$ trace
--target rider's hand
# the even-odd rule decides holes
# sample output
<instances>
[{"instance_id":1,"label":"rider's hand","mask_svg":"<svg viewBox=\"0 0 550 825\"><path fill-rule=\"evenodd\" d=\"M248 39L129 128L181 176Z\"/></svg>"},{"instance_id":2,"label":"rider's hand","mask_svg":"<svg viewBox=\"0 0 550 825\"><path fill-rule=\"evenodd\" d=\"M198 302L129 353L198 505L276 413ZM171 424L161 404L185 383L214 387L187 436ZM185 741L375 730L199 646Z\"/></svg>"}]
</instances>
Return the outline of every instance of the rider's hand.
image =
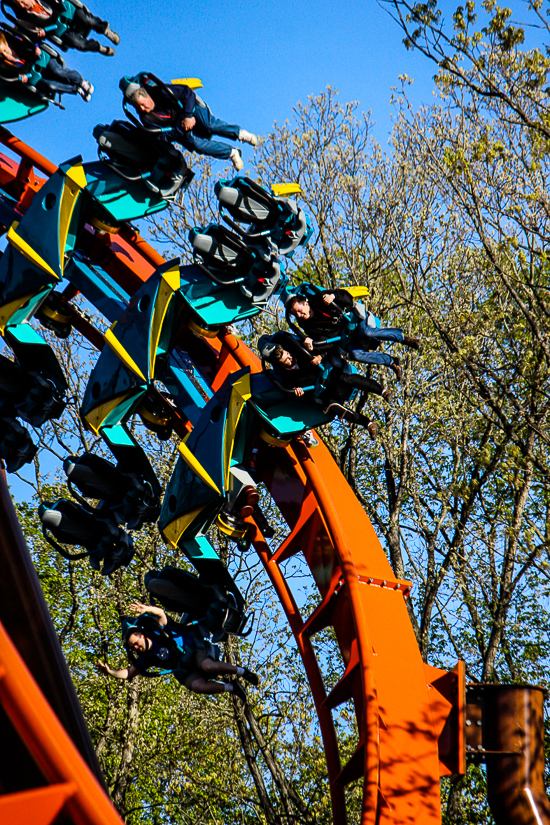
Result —
<instances>
[{"instance_id":1,"label":"rider's hand","mask_svg":"<svg viewBox=\"0 0 550 825\"><path fill-rule=\"evenodd\" d=\"M306 349L310 351L312 351L313 347L313 342L311 338L308 337L304 339L303 344Z\"/></svg>"},{"instance_id":2,"label":"rider's hand","mask_svg":"<svg viewBox=\"0 0 550 825\"><path fill-rule=\"evenodd\" d=\"M318 355L314 357L311 362L313 365L317 365L321 363L322 357L321 355Z\"/></svg>"},{"instance_id":3,"label":"rider's hand","mask_svg":"<svg viewBox=\"0 0 550 825\"><path fill-rule=\"evenodd\" d=\"M193 117L187 117L183 119L183 126L185 131L186 131L192 130L196 123L196 119Z\"/></svg>"},{"instance_id":4,"label":"rider's hand","mask_svg":"<svg viewBox=\"0 0 550 825\"><path fill-rule=\"evenodd\" d=\"M294 394L299 397L304 395L304 390L302 387L298 387L294 389Z\"/></svg>"},{"instance_id":5,"label":"rider's hand","mask_svg":"<svg viewBox=\"0 0 550 825\"><path fill-rule=\"evenodd\" d=\"M44 38L46 35L46 33L44 29L39 29L36 31L36 35L40 38Z\"/></svg>"},{"instance_id":6,"label":"rider's hand","mask_svg":"<svg viewBox=\"0 0 550 825\"><path fill-rule=\"evenodd\" d=\"M109 675L110 669L106 662L104 662L97 660L95 664L96 664L97 670L101 673L106 674L104 675Z\"/></svg>"},{"instance_id":7,"label":"rider's hand","mask_svg":"<svg viewBox=\"0 0 550 825\"><path fill-rule=\"evenodd\" d=\"M140 615L148 611L150 606L138 602L134 602L129 605L129 609L136 613Z\"/></svg>"},{"instance_id":8,"label":"rider's hand","mask_svg":"<svg viewBox=\"0 0 550 825\"><path fill-rule=\"evenodd\" d=\"M37 57L40 57L41 53L42 55L42 50L38 47L35 48L35 53Z\"/></svg>"},{"instance_id":9,"label":"rider's hand","mask_svg":"<svg viewBox=\"0 0 550 825\"><path fill-rule=\"evenodd\" d=\"M20 74L19 79L23 84L26 84L28 81L28 77L25 75L21 75Z\"/></svg>"},{"instance_id":10,"label":"rider's hand","mask_svg":"<svg viewBox=\"0 0 550 825\"><path fill-rule=\"evenodd\" d=\"M325 294L323 297L323 302L327 304L331 304L335 299L335 295L333 294Z\"/></svg>"}]
</instances>

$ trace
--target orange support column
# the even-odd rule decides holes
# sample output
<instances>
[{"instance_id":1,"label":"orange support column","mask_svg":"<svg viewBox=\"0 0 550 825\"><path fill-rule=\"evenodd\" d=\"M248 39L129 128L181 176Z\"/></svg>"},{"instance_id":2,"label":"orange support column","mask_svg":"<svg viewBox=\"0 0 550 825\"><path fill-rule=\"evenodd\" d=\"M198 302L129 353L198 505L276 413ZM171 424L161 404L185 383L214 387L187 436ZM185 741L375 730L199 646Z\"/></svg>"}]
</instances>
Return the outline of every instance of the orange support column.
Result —
<instances>
[{"instance_id":1,"label":"orange support column","mask_svg":"<svg viewBox=\"0 0 550 825\"><path fill-rule=\"evenodd\" d=\"M0 704L49 785L48 787L0 796L0 819L3 824L23 825L29 823L44 825L53 822L61 810L67 820L75 825L124 825L118 813L89 769L45 699L5 631L4 627L0 622Z\"/></svg>"}]
</instances>

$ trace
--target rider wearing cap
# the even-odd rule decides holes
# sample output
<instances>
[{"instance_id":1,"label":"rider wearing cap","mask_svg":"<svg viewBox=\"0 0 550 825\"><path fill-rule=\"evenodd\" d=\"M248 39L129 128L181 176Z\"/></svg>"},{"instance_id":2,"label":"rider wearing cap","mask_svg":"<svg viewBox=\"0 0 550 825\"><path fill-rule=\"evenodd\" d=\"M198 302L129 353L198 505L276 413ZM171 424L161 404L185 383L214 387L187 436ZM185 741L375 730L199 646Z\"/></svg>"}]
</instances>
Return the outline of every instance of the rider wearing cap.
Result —
<instances>
[{"instance_id":1,"label":"rider wearing cap","mask_svg":"<svg viewBox=\"0 0 550 825\"><path fill-rule=\"evenodd\" d=\"M220 649L208 641L195 630L190 631L170 620L162 608L137 602L130 605L130 609L139 617L135 620L124 618L122 627L125 647L131 662L128 667L119 670L113 669L105 662L96 662L99 671L119 679L131 680L138 675L156 676L172 673L179 682L193 692L210 695L231 691L245 703L246 691L237 680L223 682L213 681L212 677L236 674L257 687L259 678L248 669L220 661Z\"/></svg>"}]
</instances>

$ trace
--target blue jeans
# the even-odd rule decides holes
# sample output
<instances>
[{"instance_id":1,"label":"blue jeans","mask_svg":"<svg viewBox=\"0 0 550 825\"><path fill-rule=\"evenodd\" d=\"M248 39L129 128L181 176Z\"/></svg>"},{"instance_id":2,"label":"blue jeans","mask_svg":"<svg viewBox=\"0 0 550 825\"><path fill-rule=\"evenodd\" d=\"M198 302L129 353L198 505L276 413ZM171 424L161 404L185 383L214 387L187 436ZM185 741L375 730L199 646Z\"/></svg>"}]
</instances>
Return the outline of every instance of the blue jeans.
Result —
<instances>
[{"instance_id":1,"label":"blue jeans","mask_svg":"<svg viewBox=\"0 0 550 825\"><path fill-rule=\"evenodd\" d=\"M196 123L192 130L186 131L180 129L174 130L174 138L189 151L207 155L219 159L229 159L233 147L225 143L211 139L212 135L224 137L237 141L241 127L237 125L231 125L213 116L209 106L202 107L197 104L194 109L193 115L196 119Z\"/></svg>"},{"instance_id":2,"label":"blue jeans","mask_svg":"<svg viewBox=\"0 0 550 825\"><path fill-rule=\"evenodd\" d=\"M387 354L383 353L374 352L382 342L402 343L404 338L402 330L395 328L370 328L364 319L359 325L346 349L351 359L362 363L366 363L379 364L389 366L393 363L393 357Z\"/></svg>"},{"instance_id":3,"label":"blue jeans","mask_svg":"<svg viewBox=\"0 0 550 825\"><path fill-rule=\"evenodd\" d=\"M52 57L43 71L43 77L37 84L37 90L43 89L50 93L61 92L59 93L77 94L78 88L83 83L83 77L79 72L63 67L57 58Z\"/></svg>"}]
</instances>

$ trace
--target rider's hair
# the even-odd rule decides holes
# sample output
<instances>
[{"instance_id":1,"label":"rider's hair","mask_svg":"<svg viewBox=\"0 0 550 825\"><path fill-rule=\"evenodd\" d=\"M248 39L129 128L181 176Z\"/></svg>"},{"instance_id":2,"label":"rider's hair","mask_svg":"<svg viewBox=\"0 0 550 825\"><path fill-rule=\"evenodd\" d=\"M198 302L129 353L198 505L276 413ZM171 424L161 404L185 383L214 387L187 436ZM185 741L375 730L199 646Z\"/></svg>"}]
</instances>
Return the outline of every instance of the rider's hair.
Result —
<instances>
[{"instance_id":1,"label":"rider's hair","mask_svg":"<svg viewBox=\"0 0 550 825\"><path fill-rule=\"evenodd\" d=\"M296 303L308 303L308 299L299 295L294 295L287 301L286 306L287 311L293 312L295 307Z\"/></svg>"},{"instance_id":2,"label":"rider's hair","mask_svg":"<svg viewBox=\"0 0 550 825\"><path fill-rule=\"evenodd\" d=\"M283 347L281 345L277 345L271 354L270 359L270 360L275 361L279 361L283 355L284 351Z\"/></svg>"},{"instance_id":3,"label":"rider's hair","mask_svg":"<svg viewBox=\"0 0 550 825\"><path fill-rule=\"evenodd\" d=\"M135 103L140 99L148 97L149 95L148 91L144 87L139 87L129 96L129 100L131 104Z\"/></svg>"}]
</instances>

